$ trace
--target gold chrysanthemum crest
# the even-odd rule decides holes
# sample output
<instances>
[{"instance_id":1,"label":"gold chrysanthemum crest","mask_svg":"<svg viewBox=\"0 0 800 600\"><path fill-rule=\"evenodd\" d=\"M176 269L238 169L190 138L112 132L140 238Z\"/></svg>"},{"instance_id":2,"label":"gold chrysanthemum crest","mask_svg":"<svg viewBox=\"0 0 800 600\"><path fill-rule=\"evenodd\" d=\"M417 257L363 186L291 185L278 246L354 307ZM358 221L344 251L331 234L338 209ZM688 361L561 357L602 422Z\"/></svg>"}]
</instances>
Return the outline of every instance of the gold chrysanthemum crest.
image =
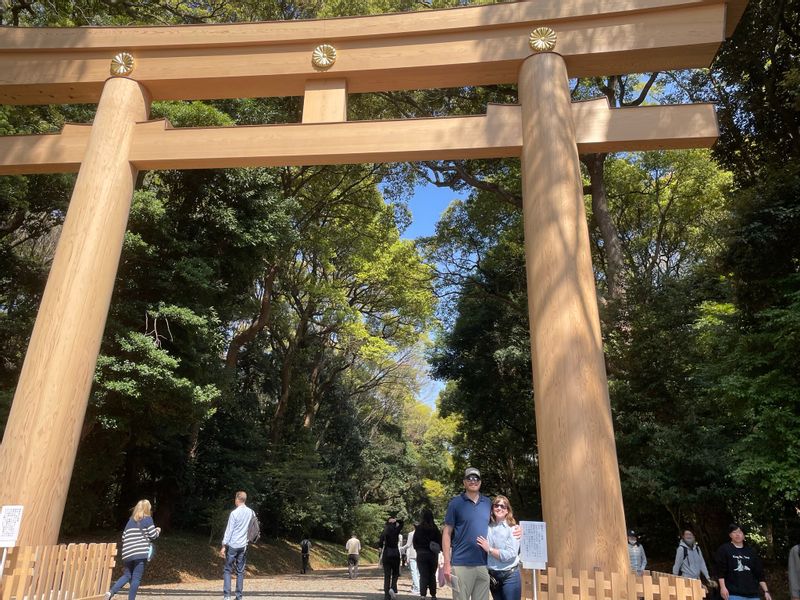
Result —
<instances>
[{"instance_id":1,"label":"gold chrysanthemum crest","mask_svg":"<svg viewBox=\"0 0 800 600\"><path fill-rule=\"evenodd\" d=\"M556 44L557 38L555 31L548 27L539 27L532 31L529 37L529 46L536 52L545 52L553 50Z\"/></svg>"},{"instance_id":2,"label":"gold chrysanthemum crest","mask_svg":"<svg viewBox=\"0 0 800 600\"><path fill-rule=\"evenodd\" d=\"M125 76L129 75L133 72L135 65L134 57L129 52L121 52L115 55L111 61L110 70L111 74L115 76Z\"/></svg>"},{"instance_id":3,"label":"gold chrysanthemum crest","mask_svg":"<svg viewBox=\"0 0 800 600\"><path fill-rule=\"evenodd\" d=\"M322 69L328 69L335 63L337 56L336 48L329 44L320 44L312 51L312 64L316 67Z\"/></svg>"}]
</instances>

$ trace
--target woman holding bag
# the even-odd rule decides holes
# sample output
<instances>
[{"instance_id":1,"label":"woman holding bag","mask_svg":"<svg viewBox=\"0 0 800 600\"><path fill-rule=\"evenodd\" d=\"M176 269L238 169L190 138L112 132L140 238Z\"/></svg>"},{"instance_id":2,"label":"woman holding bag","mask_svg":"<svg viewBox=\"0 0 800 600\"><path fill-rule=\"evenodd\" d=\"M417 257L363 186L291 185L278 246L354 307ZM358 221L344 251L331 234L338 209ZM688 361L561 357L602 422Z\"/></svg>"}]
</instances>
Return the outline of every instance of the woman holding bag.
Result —
<instances>
[{"instance_id":1,"label":"woman holding bag","mask_svg":"<svg viewBox=\"0 0 800 600\"><path fill-rule=\"evenodd\" d=\"M417 565L420 575L420 598L425 598L428 591L431 598L435 600L437 592L437 583L436 574L441 547L442 539L441 531L435 525L431 509L422 509L420 523L415 527L413 543L417 556Z\"/></svg>"},{"instance_id":2,"label":"woman holding bag","mask_svg":"<svg viewBox=\"0 0 800 600\"><path fill-rule=\"evenodd\" d=\"M155 527L151 514L152 509L149 500L143 499L136 504L123 532L121 560L124 568L123 574L105 595L106 600L108 600L121 590L126 583L130 582L128 600L135 600L137 591L144 572L145 565L151 556L151 542L159 537L162 528Z\"/></svg>"}]
</instances>

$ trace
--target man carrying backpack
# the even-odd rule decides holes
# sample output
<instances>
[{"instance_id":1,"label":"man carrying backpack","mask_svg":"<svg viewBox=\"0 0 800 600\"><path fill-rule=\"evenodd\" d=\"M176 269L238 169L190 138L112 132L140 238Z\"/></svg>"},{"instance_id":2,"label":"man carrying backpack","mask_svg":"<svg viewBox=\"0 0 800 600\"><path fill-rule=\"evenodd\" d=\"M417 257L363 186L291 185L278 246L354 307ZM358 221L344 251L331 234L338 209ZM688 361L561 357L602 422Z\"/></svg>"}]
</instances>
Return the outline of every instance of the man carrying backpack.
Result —
<instances>
[{"instance_id":1,"label":"man carrying backpack","mask_svg":"<svg viewBox=\"0 0 800 600\"><path fill-rule=\"evenodd\" d=\"M698 579L702 581L705 586L710 580L709 572L705 561L701 551L696 542L694 534L690 529L684 529L682 533L681 540L677 549L675 560L672 571L674 575L687 578Z\"/></svg>"},{"instance_id":2,"label":"man carrying backpack","mask_svg":"<svg viewBox=\"0 0 800 600\"><path fill-rule=\"evenodd\" d=\"M235 566L237 576L236 591L236 600L242 600L244 574L246 563L246 554L248 542L258 539L258 522L254 511L246 506L247 494L243 491L237 491L234 500L236 508L230 512L219 555L225 559L223 575L223 592L224 600L231 600L231 573ZM250 530L255 530L255 536ZM250 528L254 521L255 526Z\"/></svg>"},{"instance_id":3,"label":"man carrying backpack","mask_svg":"<svg viewBox=\"0 0 800 600\"><path fill-rule=\"evenodd\" d=\"M305 574L309 567L309 558L310 554L311 542L306 536L300 543L302 559L302 568L301 573Z\"/></svg>"}]
</instances>

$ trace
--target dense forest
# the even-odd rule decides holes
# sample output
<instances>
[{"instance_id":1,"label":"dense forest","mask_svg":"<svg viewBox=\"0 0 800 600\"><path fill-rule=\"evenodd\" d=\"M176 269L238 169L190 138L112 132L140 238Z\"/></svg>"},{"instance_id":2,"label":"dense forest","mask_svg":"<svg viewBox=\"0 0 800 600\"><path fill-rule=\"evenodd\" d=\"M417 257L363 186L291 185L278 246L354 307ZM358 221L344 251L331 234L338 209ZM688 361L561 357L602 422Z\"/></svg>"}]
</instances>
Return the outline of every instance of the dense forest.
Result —
<instances>
[{"instance_id":1,"label":"dense forest","mask_svg":"<svg viewBox=\"0 0 800 600\"><path fill-rule=\"evenodd\" d=\"M373 541L388 510L408 520L428 505L440 516L467 463L482 468L485 491L507 493L520 517L540 518L518 159L327 167L149 172L140 174L63 524L65 535L118 527L138 497L153 498L159 525L217 535L234 490L246 489L270 535L343 539L357 523L362 540ZM707 101L716 104L722 136L713 149L581 156L627 520L656 552L674 548L678 527L692 523L706 547L722 542L729 520L743 522L768 556L779 558L800 539L800 11L799 0L751 0L741 24L708 70L629 74L571 81L575 100L606 95L612 106ZM5 423L75 176L0 176L0 423ZM428 9L465 4L459 1L387 0L207 0L11 0L0 5L0 25L21 27L200 23L298 19ZM488 102L516 103L515 86L351 95L348 108L350 120L484 113ZM168 117L175 127L299 122L303 101L291 97L152 104L152 117ZM91 122L94 106L0 106L0 135L56 132L67 122ZM461 191L465 199L452 202L429 239L405 240L409 197L420 181ZM435 411L418 400L428 373L446 384Z\"/></svg>"}]
</instances>

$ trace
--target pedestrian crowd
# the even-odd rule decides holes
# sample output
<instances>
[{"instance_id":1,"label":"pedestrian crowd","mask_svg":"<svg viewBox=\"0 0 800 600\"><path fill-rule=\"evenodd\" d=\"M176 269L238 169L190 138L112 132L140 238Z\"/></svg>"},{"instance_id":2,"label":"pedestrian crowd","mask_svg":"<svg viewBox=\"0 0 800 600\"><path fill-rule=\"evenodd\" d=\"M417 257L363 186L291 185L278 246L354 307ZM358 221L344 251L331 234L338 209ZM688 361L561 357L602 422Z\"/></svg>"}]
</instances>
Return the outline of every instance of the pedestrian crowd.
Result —
<instances>
[{"instance_id":1,"label":"pedestrian crowd","mask_svg":"<svg viewBox=\"0 0 800 600\"><path fill-rule=\"evenodd\" d=\"M454 600L517 600L521 600L520 552L521 528L516 522L510 500L504 494L490 498L480 493L481 473L471 466L464 471L462 492L449 501L441 529L437 526L431 509L424 509L404 540L402 519L390 515L377 542L384 575L384 600L396 600L401 568L407 568L411 574L412 594L421 600L436 599L438 587L451 585ZM700 580L709 599L738 600L772 600L761 559L753 547L747 543L744 529L736 523L729 525L729 539L714 553L711 572L692 529L687 526L681 533L672 568L672 575ZM260 528L256 512L247 506L247 493L238 490L234 497L234 508L229 514L219 553L224 560L223 577L223 600L242 600L248 546L259 540ZM123 530L121 558L124 573L104 596L109 600L128 583L128 600L134 600L147 564L153 557L161 529L154 524L151 503L144 498L136 504ZM638 532L630 529L626 534L631 571L642 576L647 570L647 557ZM790 600L800 600L800 548L799 544L790 549L788 564ZM357 579L362 545L354 531L345 545L349 578ZM307 573L312 544L307 536L300 541L301 573ZM231 587L234 572L236 576L235 589Z\"/></svg>"}]
</instances>

